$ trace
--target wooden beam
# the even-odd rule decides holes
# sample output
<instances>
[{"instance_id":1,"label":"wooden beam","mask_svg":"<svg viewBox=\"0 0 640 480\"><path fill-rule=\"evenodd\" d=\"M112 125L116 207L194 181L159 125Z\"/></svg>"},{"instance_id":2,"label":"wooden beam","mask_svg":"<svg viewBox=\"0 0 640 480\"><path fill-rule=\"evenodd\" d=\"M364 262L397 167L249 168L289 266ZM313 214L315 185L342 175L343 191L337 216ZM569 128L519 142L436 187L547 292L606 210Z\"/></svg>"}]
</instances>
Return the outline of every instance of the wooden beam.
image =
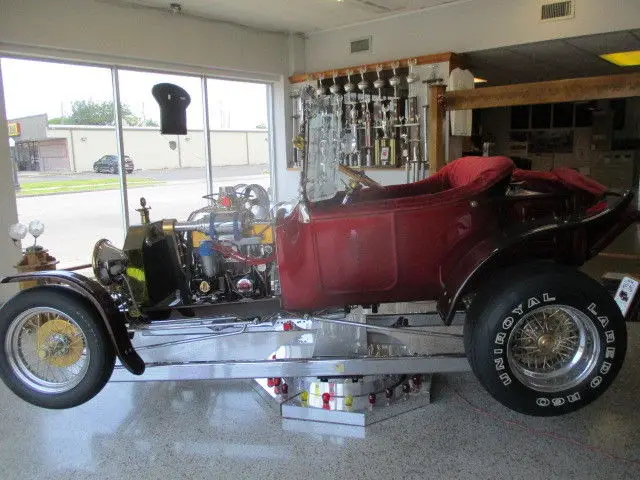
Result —
<instances>
[{"instance_id":1,"label":"wooden beam","mask_svg":"<svg viewBox=\"0 0 640 480\"><path fill-rule=\"evenodd\" d=\"M446 87L443 85L434 85L429 87L428 130L428 153L429 169L430 175L434 173L446 164L444 138L444 123L446 110L440 98L446 93Z\"/></svg>"},{"instance_id":2,"label":"wooden beam","mask_svg":"<svg viewBox=\"0 0 640 480\"><path fill-rule=\"evenodd\" d=\"M450 91L446 93L446 109L451 110L461 110L551 103L640 96L640 73L592 77L521 84L493 87L487 87L471 90Z\"/></svg>"},{"instance_id":3,"label":"wooden beam","mask_svg":"<svg viewBox=\"0 0 640 480\"><path fill-rule=\"evenodd\" d=\"M384 69L391 69L391 63L399 62L401 67L406 67L409 60L416 60L416 65L431 64L433 63L448 62L455 60L456 54L451 52L441 53L404 58L395 60L383 61L364 65L360 65L316 72L310 73L295 74L289 77L289 82L293 84L307 81L311 79L315 80L321 75L326 79L332 78L334 70L338 76L346 76L348 70L352 70L354 75L359 73L360 67L365 67L369 71L375 71L377 65L383 65Z\"/></svg>"}]
</instances>

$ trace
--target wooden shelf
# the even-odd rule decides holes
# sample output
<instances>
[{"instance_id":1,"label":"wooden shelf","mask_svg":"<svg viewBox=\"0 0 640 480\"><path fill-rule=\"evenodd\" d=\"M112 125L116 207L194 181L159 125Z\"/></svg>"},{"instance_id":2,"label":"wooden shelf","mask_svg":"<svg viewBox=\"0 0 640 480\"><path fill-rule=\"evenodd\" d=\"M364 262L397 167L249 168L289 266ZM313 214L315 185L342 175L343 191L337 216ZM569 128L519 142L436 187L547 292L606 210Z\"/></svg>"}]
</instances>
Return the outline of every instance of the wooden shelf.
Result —
<instances>
[{"instance_id":1,"label":"wooden shelf","mask_svg":"<svg viewBox=\"0 0 640 480\"><path fill-rule=\"evenodd\" d=\"M289 82L293 84L300 83L310 80L316 80L318 76L322 76L326 79L332 78L334 71L337 77L347 76L347 70L351 70L353 75L358 75L360 68L365 67L367 71L375 71L377 65L382 65L384 69L391 70L391 65L398 61L402 67L406 67L408 60L415 60L417 65L431 64L435 63L448 62L458 65L457 55L452 52L443 52L434 54L384 61L368 64L308 73L295 74L289 77Z\"/></svg>"}]
</instances>

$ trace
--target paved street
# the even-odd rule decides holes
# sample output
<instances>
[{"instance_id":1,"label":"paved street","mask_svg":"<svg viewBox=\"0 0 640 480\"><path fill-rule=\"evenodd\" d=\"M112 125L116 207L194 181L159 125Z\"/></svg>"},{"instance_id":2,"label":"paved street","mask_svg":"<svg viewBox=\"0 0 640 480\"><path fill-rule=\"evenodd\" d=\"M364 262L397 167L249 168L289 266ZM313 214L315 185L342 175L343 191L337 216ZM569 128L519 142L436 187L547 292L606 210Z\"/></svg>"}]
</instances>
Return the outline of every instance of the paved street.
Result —
<instances>
[{"instance_id":1,"label":"paved street","mask_svg":"<svg viewBox=\"0 0 640 480\"><path fill-rule=\"evenodd\" d=\"M164 181L198 180L205 178L206 174L204 167L190 167L192 168L145 170L136 170L127 176L135 178L147 178L155 180ZM61 181L66 180L83 180L113 178L117 178L118 175L89 172L85 172L70 174L44 173L37 172L18 172L19 182ZM213 174L214 178L219 178L236 177L248 175L261 175L268 172L268 165L262 165L224 166L214 167Z\"/></svg>"},{"instance_id":2,"label":"paved street","mask_svg":"<svg viewBox=\"0 0 640 480\"><path fill-rule=\"evenodd\" d=\"M24 224L36 219L45 223L45 232L39 242L61 261L59 267L67 267L89 262L92 249L96 241L101 238L108 238L118 246L123 246L124 232L122 224L120 195L118 190L110 190L34 197L21 197L17 199L19 220ZM191 211L206 205L206 201L201 198L206 192L206 184L204 178L204 169L183 169L170 171L160 171L167 183L156 186L148 186L129 189L129 215L132 223L139 223L139 213L134 210L139 207L139 198L144 195L151 209L151 219L172 218L184 220ZM214 192L222 185L234 185L240 183L256 183L269 187L269 176L256 169L256 174L248 176L217 176L221 179L214 183ZM235 166L226 173L241 172ZM26 246L32 239L29 235L22 245ZM143 175L148 176L150 171L146 171Z\"/></svg>"}]
</instances>

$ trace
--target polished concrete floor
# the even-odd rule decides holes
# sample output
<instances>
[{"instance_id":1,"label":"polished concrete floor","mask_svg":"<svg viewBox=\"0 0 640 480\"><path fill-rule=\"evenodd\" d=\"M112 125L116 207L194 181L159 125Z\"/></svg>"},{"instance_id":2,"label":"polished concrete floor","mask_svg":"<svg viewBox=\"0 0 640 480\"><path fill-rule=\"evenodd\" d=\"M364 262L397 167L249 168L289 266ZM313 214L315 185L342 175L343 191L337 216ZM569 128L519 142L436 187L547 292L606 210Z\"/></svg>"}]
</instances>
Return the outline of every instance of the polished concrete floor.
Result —
<instances>
[{"instance_id":1,"label":"polished concrete floor","mask_svg":"<svg viewBox=\"0 0 640 480\"><path fill-rule=\"evenodd\" d=\"M363 429L283 420L243 381L111 383L91 402L68 411L48 411L27 405L0 384L0 466L2 479L175 479L179 478L296 479L396 478L400 479L499 478L640 478L640 411L638 397L640 390L640 324L629 324L630 346L625 366L611 389L593 405L571 415L557 418L534 418L512 413L490 398L470 374L436 376L432 405Z\"/></svg>"}]
</instances>

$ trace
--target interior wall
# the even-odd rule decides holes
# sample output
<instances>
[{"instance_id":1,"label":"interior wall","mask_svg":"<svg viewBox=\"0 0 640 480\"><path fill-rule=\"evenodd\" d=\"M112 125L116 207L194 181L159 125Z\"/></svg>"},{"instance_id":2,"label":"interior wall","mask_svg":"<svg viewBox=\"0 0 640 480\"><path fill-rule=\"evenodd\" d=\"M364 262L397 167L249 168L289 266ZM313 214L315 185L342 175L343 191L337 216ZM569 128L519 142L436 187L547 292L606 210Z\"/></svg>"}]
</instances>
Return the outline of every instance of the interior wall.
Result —
<instances>
[{"instance_id":1,"label":"interior wall","mask_svg":"<svg viewBox=\"0 0 640 480\"><path fill-rule=\"evenodd\" d=\"M640 1L634 0L603 1L599 0L576 0L575 18L563 21L539 22L540 2L536 0L455 0L448 4L409 14L337 29L309 34L306 46L306 67L308 71L315 71L446 51L459 53L560 38L639 28ZM349 54L349 41L372 35L372 51L367 53Z\"/></svg>"},{"instance_id":2,"label":"interior wall","mask_svg":"<svg viewBox=\"0 0 640 480\"><path fill-rule=\"evenodd\" d=\"M17 216L16 201L14 192L13 173L10 158L8 134L6 123L1 64L0 65L0 253L0 274L5 274L16 270L12 267L19 261L20 255L20 250L7 235L9 225L17 222ZM0 302L4 301L15 292L15 286L10 285L0 287Z\"/></svg>"},{"instance_id":3,"label":"interior wall","mask_svg":"<svg viewBox=\"0 0 640 480\"><path fill-rule=\"evenodd\" d=\"M240 27L225 23L209 21L147 9L131 8L89 0L3 0L0 4L0 48L8 52L15 46L41 47L68 53L79 52L85 56L92 55L111 56L135 65L151 62L158 64L192 66L250 72L281 74L286 73L288 60L286 35Z\"/></svg>"}]
</instances>

